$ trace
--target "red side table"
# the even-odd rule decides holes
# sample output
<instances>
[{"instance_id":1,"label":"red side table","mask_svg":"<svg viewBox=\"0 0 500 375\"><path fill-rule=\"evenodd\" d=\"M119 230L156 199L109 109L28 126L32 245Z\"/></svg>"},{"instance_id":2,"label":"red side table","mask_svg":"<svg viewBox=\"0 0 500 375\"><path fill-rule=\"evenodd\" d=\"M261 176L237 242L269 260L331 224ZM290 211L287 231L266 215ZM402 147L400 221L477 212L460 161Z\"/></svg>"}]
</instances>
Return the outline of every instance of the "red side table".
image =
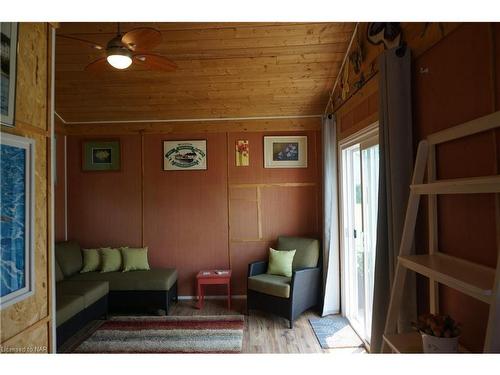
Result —
<instances>
[{"instance_id":1,"label":"red side table","mask_svg":"<svg viewBox=\"0 0 500 375\"><path fill-rule=\"evenodd\" d=\"M227 297L228 309L230 309L231 298L230 285L231 274L231 270L203 270L198 273L196 277L197 281L198 305L196 306L200 309L203 308L204 298L204 290L203 285L227 285Z\"/></svg>"}]
</instances>

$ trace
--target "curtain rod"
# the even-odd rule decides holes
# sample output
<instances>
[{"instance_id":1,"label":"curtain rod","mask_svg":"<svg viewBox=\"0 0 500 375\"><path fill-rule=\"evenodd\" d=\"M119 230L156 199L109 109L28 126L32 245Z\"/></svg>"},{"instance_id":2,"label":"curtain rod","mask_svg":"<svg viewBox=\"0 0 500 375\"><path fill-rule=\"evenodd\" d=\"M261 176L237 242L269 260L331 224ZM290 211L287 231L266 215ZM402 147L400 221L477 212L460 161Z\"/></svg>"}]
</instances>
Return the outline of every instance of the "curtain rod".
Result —
<instances>
[{"instance_id":1,"label":"curtain rod","mask_svg":"<svg viewBox=\"0 0 500 375\"><path fill-rule=\"evenodd\" d=\"M341 75L345 64L347 60L348 56L350 50L357 33L359 22L357 22L353 31L353 33L347 49L342 63L338 74L331 92L329 96L329 99L326 105L324 112L325 115L327 113L328 107L332 101L332 98L335 90L338 84L339 79Z\"/></svg>"}]
</instances>

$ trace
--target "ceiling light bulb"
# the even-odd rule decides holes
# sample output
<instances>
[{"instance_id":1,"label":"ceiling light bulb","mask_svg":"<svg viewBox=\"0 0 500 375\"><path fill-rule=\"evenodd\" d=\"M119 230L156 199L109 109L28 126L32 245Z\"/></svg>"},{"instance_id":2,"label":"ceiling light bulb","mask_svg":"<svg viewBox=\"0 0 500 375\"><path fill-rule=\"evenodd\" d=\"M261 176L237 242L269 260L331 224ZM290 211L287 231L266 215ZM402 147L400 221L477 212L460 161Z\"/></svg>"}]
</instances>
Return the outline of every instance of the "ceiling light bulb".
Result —
<instances>
[{"instance_id":1,"label":"ceiling light bulb","mask_svg":"<svg viewBox=\"0 0 500 375\"><path fill-rule=\"evenodd\" d=\"M131 57L125 54L111 54L107 56L107 60L110 65L117 69L125 69L129 67L131 65L132 61Z\"/></svg>"}]
</instances>

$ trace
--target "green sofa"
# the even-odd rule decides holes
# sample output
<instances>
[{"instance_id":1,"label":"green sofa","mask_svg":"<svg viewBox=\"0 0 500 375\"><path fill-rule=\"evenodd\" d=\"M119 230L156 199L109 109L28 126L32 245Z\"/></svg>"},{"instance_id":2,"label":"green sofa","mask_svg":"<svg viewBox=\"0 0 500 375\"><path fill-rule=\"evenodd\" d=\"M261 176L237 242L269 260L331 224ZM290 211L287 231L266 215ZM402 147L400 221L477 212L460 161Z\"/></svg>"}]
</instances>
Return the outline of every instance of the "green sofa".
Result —
<instances>
[{"instance_id":1,"label":"green sofa","mask_svg":"<svg viewBox=\"0 0 500 375\"><path fill-rule=\"evenodd\" d=\"M95 272L79 273L83 266L82 252L78 243L74 241L58 242L55 249L56 303L57 347L91 320L107 315L108 311L131 311L151 312L161 309L167 313L172 303L177 301L177 269L155 269L140 271L118 272Z\"/></svg>"}]
</instances>

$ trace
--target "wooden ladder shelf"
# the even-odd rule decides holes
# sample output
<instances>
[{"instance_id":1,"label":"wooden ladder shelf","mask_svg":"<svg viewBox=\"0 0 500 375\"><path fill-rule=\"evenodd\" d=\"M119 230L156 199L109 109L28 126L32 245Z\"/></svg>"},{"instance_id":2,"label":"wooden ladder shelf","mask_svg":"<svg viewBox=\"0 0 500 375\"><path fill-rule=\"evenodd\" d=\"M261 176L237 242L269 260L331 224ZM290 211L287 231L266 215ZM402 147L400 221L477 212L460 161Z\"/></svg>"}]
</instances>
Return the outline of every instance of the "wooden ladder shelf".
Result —
<instances>
[{"instance_id":1,"label":"wooden ladder shelf","mask_svg":"<svg viewBox=\"0 0 500 375\"><path fill-rule=\"evenodd\" d=\"M496 269L461 259L439 252L437 245L437 194L461 194L500 193L500 175L442 180L436 180L436 164L435 155L436 145L500 127L500 111L431 135L419 143L413 174L404 226L383 337L382 352L390 351L398 353L422 353L422 341L418 332L397 333L397 323L403 296L403 291L408 270L427 277L430 284L430 311L435 314L439 310L438 285L442 284L481 301L489 304L489 315L483 352L492 353L500 353L500 250L498 251ZM418 210L421 195L428 195L429 253L424 255L415 255L413 245ZM500 226L499 219L499 195L496 199L497 221L497 232ZM423 181L426 168L427 170L427 184ZM500 243L500 232L496 235Z\"/></svg>"}]
</instances>

